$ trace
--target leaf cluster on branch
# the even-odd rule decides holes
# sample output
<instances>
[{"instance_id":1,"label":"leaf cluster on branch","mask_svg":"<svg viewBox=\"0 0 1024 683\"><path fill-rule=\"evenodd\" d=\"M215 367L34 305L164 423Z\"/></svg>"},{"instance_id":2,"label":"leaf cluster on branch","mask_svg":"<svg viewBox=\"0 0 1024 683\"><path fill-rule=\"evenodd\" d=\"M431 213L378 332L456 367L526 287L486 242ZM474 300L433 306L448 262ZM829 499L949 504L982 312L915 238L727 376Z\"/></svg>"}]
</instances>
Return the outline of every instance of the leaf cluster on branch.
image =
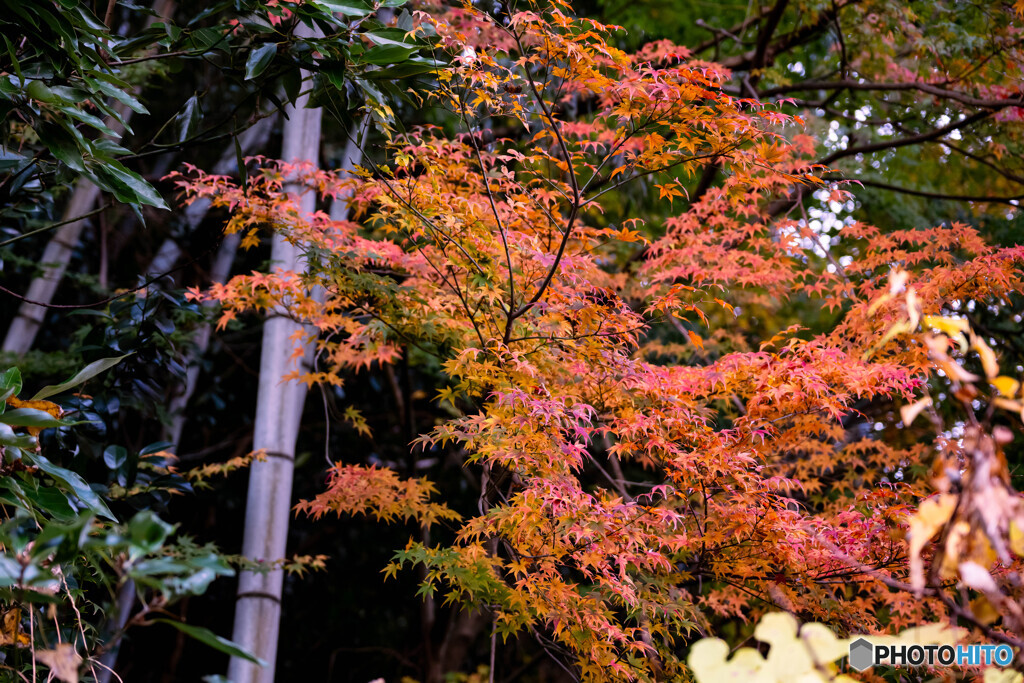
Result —
<instances>
[{"instance_id":1,"label":"leaf cluster on branch","mask_svg":"<svg viewBox=\"0 0 1024 683\"><path fill-rule=\"evenodd\" d=\"M686 644L722 619L746 620L771 605L847 633L889 631L968 611L941 580L924 593L917 564L928 539L915 532L914 509L930 492L928 480L909 465L936 459L935 446L882 439L852 428L880 406L909 401L929 383L937 362L934 345L914 335L921 315L942 317L956 301L1001 302L1021 293L1023 248L993 248L967 225L892 230L851 223L827 247L809 221L777 216L777 202L807 188L841 203L850 189L828 181L798 117L725 87L729 72L664 42L632 54L613 47L613 27L575 16L565 2L529 4L503 21L467 6L429 20L451 60L432 99L463 124L457 136L429 126L393 137L385 162L372 162L355 181L313 168L265 161L245 185L193 169L176 178L187 202L203 197L232 211L227 228L255 242L266 228L305 249L307 267L301 272L257 272L192 295L220 302L225 322L246 311L282 311L314 329L315 367L289 379L340 386L351 372L393 362L409 348L437 360L447 381L436 397L456 413L413 441L428 454L456 453L481 478L477 508L460 517L425 500L437 488L357 464L337 464L327 491L299 508L318 516L327 511L408 517L451 525L452 543L409 542L385 571L393 575L406 563L424 567L423 594L489 609L497 636L531 634L554 659L572 661L585 680L669 680L683 675ZM753 350L729 328L749 316L769 316L793 300L832 319L823 332L791 327ZM604 207L625 186L639 186L674 204L664 224L607 224ZM324 198L350 195L352 221L302 213L280 187L287 176ZM713 168L725 178L675 211L690 181ZM1020 567L1019 554L997 553L984 568L1011 577ZM913 325L898 294L909 276L889 279L893 267L913 273ZM1002 603L1005 629L1017 630L1012 608L1021 586L1010 578ZM483 135L489 120L523 130L505 139ZM1004 475L1000 485L1009 510L1021 500ZM568 104L584 100L589 108L574 119L563 115ZM980 520L958 532L980 543ZM1010 533L1005 518L984 532ZM977 618L975 635L997 633ZM909 569L917 595L902 581Z\"/></svg>"}]
</instances>

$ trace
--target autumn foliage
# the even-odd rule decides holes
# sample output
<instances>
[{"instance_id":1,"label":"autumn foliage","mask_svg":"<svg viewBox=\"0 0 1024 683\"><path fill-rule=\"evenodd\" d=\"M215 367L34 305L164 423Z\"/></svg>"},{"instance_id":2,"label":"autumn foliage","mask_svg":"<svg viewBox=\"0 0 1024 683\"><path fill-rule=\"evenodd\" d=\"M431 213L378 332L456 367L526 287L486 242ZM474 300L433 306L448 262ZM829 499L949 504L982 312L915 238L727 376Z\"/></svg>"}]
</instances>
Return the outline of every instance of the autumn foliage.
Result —
<instances>
[{"instance_id":1,"label":"autumn foliage","mask_svg":"<svg viewBox=\"0 0 1024 683\"><path fill-rule=\"evenodd\" d=\"M192 169L176 179L186 202L205 197L231 212L227 228L252 246L273 229L305 250L305 271L253 273L193 294L222 304L222 325L245 311L280 311L312 327L316 366L290 380L341 385L348 374L393 362L411 347L438 360L446 381L435 398L453 416L417 438L411 448L456 455L481 484L476 510L454 510L435 486L341 456L322 495L299 506L314 517L333 511L444 524L455 531L451 545L409 541L385 572L421 564L429 593L491 611L498 635L531 634L553 652L570 653L585 680L671 680L683 675L687 645L728 620L750 621L773 608L845 633L893 632L953 615L978 638L1022 645L1024 510L1001 451L1022 419L1020 381L957 310L964 301L998 305L1021 292L1024 248L992 248L968 226L845 226L827 249L803 216L778 213L778 201L805 189L842 202L856 186L821 178L828 169L808 163L815 147L796 116L722 90L728 71L663 42L630 55L613 47L611 27L573 16L567 4L553 0L499 21L470 7L416 19L435 30L451 58L430 101L463 122L458 136L430 126L394 136L383 162L368 162L357 178L261 158L245 184ZM296 181L321 198L350 197L352 221L299 213L284 183ZM611 225L604 212L622 210L618 192L651 193L672 208L669 219L648 224L640 214ZM691 200L682 183L714 164L726 180ZM753 346L745 332L752 320L775 321L777 334ZM796 302L815 319L816 330L779 312ZM902 424L873 425L874 417L902 407Z\"/></svg>"}]
</instances>

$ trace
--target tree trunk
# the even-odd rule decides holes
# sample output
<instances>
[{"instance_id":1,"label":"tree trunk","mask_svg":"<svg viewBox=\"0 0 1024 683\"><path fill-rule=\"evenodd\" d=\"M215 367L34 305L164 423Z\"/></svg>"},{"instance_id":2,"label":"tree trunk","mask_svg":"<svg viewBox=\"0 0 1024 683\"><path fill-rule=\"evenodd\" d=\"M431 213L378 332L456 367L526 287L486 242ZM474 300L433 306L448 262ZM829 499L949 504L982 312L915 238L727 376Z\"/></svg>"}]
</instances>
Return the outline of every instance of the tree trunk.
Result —
<instances>
[{"instance_id":1,"label":"tree trunk","mask_svg":"<svg viewBox=\"0 0 1024 683\"><path fill-rule=\"evenodd\" d=\"M266 451L266 460L253 464L250 474L242 552L248 559L271 564L284 558L290 511L295 446L306 389L300 382L282 383L281 378L294 368L292 335L301 330L301 326L280 314L272 314L264 325L254 431L254 449ZM274 683L283 578L283 570L277 569L264 573L244 572L240 575L233 634L234 641L268 663L262 668L244 659L232 657L227 677L235 683ZM302 95L289 110L289 120L285 123L282 156L285 161L318 161L322 110L306 108L309 95ZM283 270L297 270L301 267L299 250L276 234L272 242L272 262ZM315 195L307 190L301 197L300 210L309 213L315 209ZM291 184L286 191L300 193L305 189Z\"/></svg>"},{"instance_id":2,"label":"tree trunk","mask_svg":"<svg viewBox=\"0 0 1024 683\"><path fill-rule=\"evenodd\" d=\"M197 382L199 371L198 363L190 362L184 391L170 401L170 412L173 417L172 425L166 430L164 438L178 447L184 420L184 410ZM225 237L213 262L210 275L213 282L225 282L241 238L240 234L233 234ZM261 120L239 135L239 144L244 154L249 154L265 145L271 133L276 115ZM168 238L161 245L146 271L148 276L154 276L170 270L181 256L181 248L174 239ZM128 619L135 600L135 582L127 578L118 594L118 614L113 630L122 630ZM114 671L119 650L119 643L105 653L100 660L102 667L97 673L97 683L109 683ZM192 204L184 212L189 231L196 229L203 219L210 206L210 200L203 199ZM233 142L214 167L213 174L226 175L232 173L237 165L235 148ZM207 349L211 333L210 325L204 325L196 331L195 348L189 360L201 359Z\"/></svg>"},{"instance_id":3,"label":"tree trunk","mask_svg":"<svg viewBox=\"0 0 1024 683\"><path fill-rule=\"evenodd\" d=\"M41 275L33 279L25 295L26 299L48 303L53 299L87 219L70 222L58 229L45 248L40 261L44 269ZM46 307L23 302L8 329L2 347L4 351L23 354L32 348L37 333L46 315ZM63 221L88 213L92 209L100 194L99 188L85 178L77 183L63 215Z\"/></svg>"}]
</instances>

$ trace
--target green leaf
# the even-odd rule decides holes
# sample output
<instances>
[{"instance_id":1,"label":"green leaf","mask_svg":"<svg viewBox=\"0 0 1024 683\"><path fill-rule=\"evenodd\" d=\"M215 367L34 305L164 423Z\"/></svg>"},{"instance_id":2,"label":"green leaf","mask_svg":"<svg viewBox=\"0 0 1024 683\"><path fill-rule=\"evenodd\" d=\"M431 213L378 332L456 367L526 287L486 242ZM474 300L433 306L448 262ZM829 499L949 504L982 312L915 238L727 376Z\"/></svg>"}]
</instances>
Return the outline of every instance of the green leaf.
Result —
<instances>
[{"instance_id":1,"label":"green leaf","mask_svg":"<svg viewBox=\"0 0 1024 683\"><path fill-rule=\"evenodd\" d=\"M105 464L112 470L117 471L125 465L128 459L128 452L125 447L118 445L110 445L105 448L103 452L103 459Z\"/></svg>"},{"instance_id":2,"label":"green leaf","mask_svg":"<svg viewBox=\"0 0 1024 683\"><path fill-rule=\"evenodd\" d=\"M101 78L97 79L86 78L87 83L94 87L104 94L119 102L127 106L137 113L142 114L150 114L145 106L130 94Z\"/></svg>"},{"instance_id":3,"label":"green leaf","mask_svg":"<svg viewBox=\"0 0 1024 683\"><path fill-rule=\"evenodd\" d=\"M56 106L56 109L73 119L77 120L93 128L99 132L114 138L120 138L121 136L107 125L103 120L72 105ZM131 127L125 126L127 131L131 133Z\"/></svg>"},{"instance_id":4,"label":"green leaf","mask_svg":"<svg viewBox=\"0 0 1024 683\"><path fill-rule=\"evenodd\" d=\"M374 71L370 71L363 74L363 77L369 80L395 80L427 73L434 73L442 66L430 60L422 60L415 59Z\"/></svg>"},{"instance_id":5,"label":"green leaf","mask_svg":"<svg viewBox=\"0 0 1024 683\"><path fill-rule=\"evenodd\" d=\"M220 2L208 5L200 12L194 16L188 21L187 25L190 26L196 25L205 19L213 15L223 11L233 6L235 4L229 0L228 1Z\"/></svg>"},{"instance_id":6,"label":"green leaf","mask_svg":"<svg viewBox=\"0 0 1024 683\"><path fill-rule=\"evenodd\" d=\"M72 471L54 464L41 455L31 454L26 457L26 461L34 465L58 482L70 489L79 500L97 514L116 522L116 518L103 501L89 486L81 476Z\"/></svg>"},{"instance_id":7,"label":"green leaf","mask_svg":"<svg viewBox=\"0 0 1024 683\"><path fill-rule=\"evenodd\" d=\"M39 390L31 400L41 400L56 395L81 384L113 367L131 354L127 354L119 357L107 358L92 362L68 380L60 384L47 386Z\"/></svg>"},{"instance_id":8,"label":"green leaf","mask_svg":"<svg viewBox=\"0 0 1024 683\"><path fill-rule=\"evenodd\" d=\"M221 558L214 553L208 555L189 559L189 565L190 573L178 578L168 578L165 584L173 595L200 595L204 593L210 584L220 576L232 576L234 572Z\"/></svg>"},{"instance_id":9,"label":"green leaf","mask_svg":"<svg viewBox=\"0 0 1024 683\"><path fill-rule=\"evenodd\" d=\"M338 13L350 17L360 17L367 16L374 11L373 7L368 3L362 2L358 0L320 0L314 4L325 8L334 13Z\"/></svg>"},{"instance_id":10,"label":"green leaf","mask_svg":"<svg viewBox=\"0 0 1024 683\"><path fill-rule=\"evenodd\" d=\"M39 140L57 160L65 164L72 169L81 173L86 173L83 157L79 146L73 136L59 126L49 124L45 124L36 129Z\"/></svg>"},{"instance_id":11,"label":"green leaf","mask_svg":"<svg viewBox=\"0 0 1024 683\"><path fill-rule=\"evenodd\" d=\"M33 506L43 511L56 519L65 521L75 518L77 514L64 494L56 487L40 486L33 487L27 485L15 492L20 495L18 507L27 508ZM5 482L10 487L9 479Z\"/></svg>"},{"instance_id":12,"label":"green leaf","mask_svg":"<svg viewBox=\"0 0 1024 683\"><path fill-rule=\"evenodd\" d=\"M301 91L302 81L302 73L300 68L296 66L284 72L281 76L282 87L289 102L294 103L297 99Z\"/></svg>"},{"instance_id":13,"label":"green leaf","mask_svg":"<svg viewBox=\"0 0 1024 683\"><path fill-rule=\"evenodd\" d=\"M41 559L46 559L51 553L67 539L75 542L77 548L81 548L82 543L88 538L88 532L92 525L93 515L86 514L78 516L70 523L59 521L51 521L47 523L34 541L32 549L32 555Z\"/></svg>"},{"instance_id":14,"label":"green leaf","mask_svg":"<svg viewBox=\"0 0 1024 683\"><path fill-rule=\"evenodd\" d=\"M277 43L267 42L253 49L250 53L246 61L245 72L245 80L251 80L257 77L264 72L273 59L277 52Z\"/></svg>"},{"instance_id":15,"label":"green leaf","mask_svg":"<svg viewBox=\"0 0 1024 683\"><path fill-rule=\"evenodd\" d=\"M413 30L413 21L412 16L407 9L400 13L396 20L396 28L407 32Z\"/></svg>"},{"instance_id":16,"label":"green leaf","mask_svg":"<svg viewBox=\"0 0 1024 683\"><path fill-rule=\"evenodd\" d=\"M140 449L139 454L141 456L151 455L151 454L166 450L174 447L174 443L169 441L158 441L150 444Z\"/></svg>"},{"instance_id":17,"label":"green leaf","mask_svg":"<svg viewBox=\"0 0 1024 683\"><path fill-rule=\"evenodd\" d=\"M365 36L371 40L375 45L398 45L404 47L410 47L415 43L415 39L408 38L408 32L400 29L390 28L382 28L365 33Z\"/></svg>"},{"instance_id":18,"label":"green leaf","mask_svg":"<svg viewBox=\"0 0 1024 683\"><path fill-rule=\"evenodd\" d=\"M0 414L4 411L6 399L19 393L22 386L22 380L20 370L16 367L11 367L0 374Z\"/></svg>"},{"instance_id":19,"label":"green leaf","mask_svg":"<svg viewBox=\"0 0 1024 683\"><path fill-rule=\"evenodd\" d=\"M360 62L369 64L380 65L391 64L403 61L419 50L419 47L407 47L399 45L376 45L358 58Z\"/></svg>"},{"instance_id":20,"label":"green leaf","mask_svg":"<svg viewBox=\"0 0 1024 683\"><path fill-rule=\"evenodd\" d=\"M114 156L131 154L131 151L109 139L101 138L92 141L93 150L97 157L102 156L112 157Z\"/></svg>"},{"instance_id":21,"label":"green leaf","mask_svg":"<svg viewBox=\"0 0 1024 683\"><path fill-rule=\"evenodd\" d=\"M0 445L8 449L6 456L13 457L9 449L18 448L16 449L31 450L36 448L37 442L35 438L29 435L23 435L15 434L12 428L8 425L0 422Z\"/></svg>"},{"instance_id":22,"label":"green leaf","mask_svg":"<svg viewBox=\"0 0 1024 683\"><path fill-rule=\"evenodd\" d=\"M325 63L321 65L320 73L324 77L337 89L343 91L345 86L344 84L347 73L343 62L331 60L331 63Z\"/></svg>"},{"instance_id":23,"label":"green leaf","mask_svg":"<svg viewBox=\"0 0 1024 683\"><path fill-rule=\"evenodd\" d=\"M89 97L89 93L79 88L55 85L51 87L51 91L61 99L65 101L77 104L83 102Z\"/></svg>"},{"instance_id":24,"label":"green leaf","mask_svg":"<svg viewBox=\"0 0 1024 683\"><path fill-rule=\"evenodd\" d=\"M226 34L231 28L223 26L215 26L197 29L191 32L189 37L193 45L199 50L203 52L208 52L212 50L216 47L227 47Z\"/></svg>"},{"instance_id":25,"label":"green leaf","mask_svg":"<svg viewBox=\"0 0 1024 683\"><path fill-rule=\"evenodd\" d=\"M160 519L151 511L146 510L138 513L129 521L128 528L129 538L134 547L131 553L135 558L154 553L161 548L168 537L172 532L174 527Z\"/></svg>"},{"instance_id":26,"label":"green leaf","mask_svg":"<svg viewBox=\"0 0 1024 683\"><path fill-rule=\"evenodd\" d=\"M31 408L17 408L6 412L0 415L0 423L6 424L17 427L38 427L45 428L61 426L65 423L61 420L44 411Z\"/></svg>"},{"instance_id":27,"label":"green leaf","mask_svg":"<svg viewBox=\"0 0 1024 683\"><path fill-rule=\"evenodd\" d=\"M0 586L5 587L19 585L23 580L23 576L26 569L16 560L12 557L0 556Z\"/></svg>"},{"instance_id":28,"label":"green leaf","mask_svg":"<svg viewBox=\"0 0 1024 683\"><path fill-rule=\"evenodd\" d=\"M255 663L262 667L266 666L267 662L255 656L235 643L217 635L208 629L166 619L154 619L153 621L166 623L195 639L217 650L233 656L239 657Z\"/></svg>"},{"instance_id":29,"label":"green leaf","mask_svg":"<svg viewBox=\"0 0 1024 683\"><path fill-rule=\"evenodd\" d=\"M82 21L88 29L98 36L106 36L109 29L95 17L89 8L85 4L80 2L76 5L77 12L75 13Z\"/></svg>"},{"instance_id":30,"label":"green leaf","mask_svg":"<svg viewBox=\"0 0 1024 683\"><path fill-rule=\"evenodd\" d=\"M17 14L23 19L37 29L39 29L39 24L36 19L26 11L31 7L22 7L21 3L13 2L5 2L5 7Z\"/></svg>"},{"instance_id":31,"label":"green leaf","mask_svg":"<svg viewBox=\"0 0 1024 683\"><path fill-rule=\"evenodd\" d=\"M19 81L23 83L24 79L20 66L20 62L16 57L16 52L12 43L8 40L6 36L0 36L3 39L8 56Z\"/></svg>"},{"instance_id":32,"label":"green leaf","mask_svg":"<svg viewBox=\"0 0 1024 683\"><path fill-rule=\"evenodd\" d=\"M169 206L154 188L139 175L129 170L118 162L110 160L105 162L102 166L94 167L94 170L101 170L118 184L122 190L126 189L134 196L125 203L135 204L142 203L169 211Z\"/></svg>"},{"instance_id":33,"label":"green leaf","mask_svg":"<svg viewBox=\"0 0 1024 683\"><path fill-rule=\"evenodd\" d=\"M183 107L175 116L175 120L178 142L184 142L193 136L198 128L202 118L202 114L199 105L198 95L196 93L188 99Z\"/></svg>"},{"instance_id":34,"label":"green leaf","mask_svg":"<svg viewBox=\"0 0 1024 683\"><path fill-rule=\"evenodd\" d=\"M188 566L183 562L166 557L153 557L133 564L129 571L129 575L138 582L155 587L160 587L160 579L154 579L151 577L161 577L167 575L176 575L188 570Z\"/></svg>"}]
</instances>

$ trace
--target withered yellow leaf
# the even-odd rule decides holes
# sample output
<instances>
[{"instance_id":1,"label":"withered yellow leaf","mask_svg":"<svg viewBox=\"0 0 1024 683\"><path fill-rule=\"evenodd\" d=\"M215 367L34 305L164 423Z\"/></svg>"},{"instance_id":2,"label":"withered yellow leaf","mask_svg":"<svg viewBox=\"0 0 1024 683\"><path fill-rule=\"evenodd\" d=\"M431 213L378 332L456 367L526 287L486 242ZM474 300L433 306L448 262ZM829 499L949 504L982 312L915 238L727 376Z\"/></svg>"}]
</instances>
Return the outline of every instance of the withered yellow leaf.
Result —
<instances>
[{"instance_id":1,"label":"withered yellow leaf","mask_svg":"<svg viewBox=\"0 0 1024 683\"><path fill-rule=\"evenodd\" d=\"M1011 550L1019 557L1024 557L1024 525L1020 519L1010 521L1009 530L1009 542Z\"/></svg>"},{"instance_id":2,"label":"withered yellow leaf","mask_svg":"<svg viewBox=\"0 0 1024 683\"><path fill-rule=\"evenodd\" d=\"M68 643L59 643L54 650L42 650L35 653L36 659L41 663L49 667L53 676L66 683L79 683L79 675L78 671L83 658L77 653L74 646Z\"/></svg>"},{"instance_id":3,"label":"withered yellow leaf","mask_svg":"<svg viewBox=\"0 0 1024 683\"><path fill-rule=\"evenodd\" d=\"M63 410L58 404L45 400L22 400L12 396L7 399L6 403L15 409L24 408L28 408L42 411L48 413L58 419L62 416Z\"/></svg>"},{"instance_id":4,"label":"withered yellow leaf","mask_svg":"<svg viewBox=\"0 0 1024 683\"><path fill-rule=\"evenodd\" d=\"M944 579L950 579L956 577L960 558L969 544L969 539L971 532L971 527L968 522L961 520L954 523L947 533L946 544L940 567L940 576Z\"/></svg>"},{"instance_id":5,"label":"withered yellow leaf","mask_svg":"<svg viewBox=\"0 0 1024 683\"><path fill-rule=\"evenodd\" d=\"M919 594L924 589L924 565L921 552L930 539L949 521L957 505L957 496L952 494L943 494L926 499L922 502L917 512L908 519L909 530L908 536L910 560L910 572L911 584Z\"/></svg>"},{"instance_id":6,"label":"withered yellow leaf","mask_svg":"<svg viewBox=\"0 0 1024 683\"><path fill-rule=\"evenodd\" d=\"M1006 376L997 376L989 381L1003 397L1009 398L1013 398L1016 394L1020 386L1020 382L1013 378Z\"/></svg>"},{"instance_id":7,"label":"withered yellow leaf","mask_svg":"<svg viewBox=\"0 0 1024 683\"><path fill-rule=\"evenodd\" d=\"M63 414L63 409L55 403L45 400L22 400L12 396L7 399L6 403L15 409L25 408L38 410L48 413L56 419L60 419ZM31 436L37 436L42 431L42 427L28 427L27 430Z\"/></svg>"},{"instance_id":8,"label":"withered yellow leaf","mask_svg":"<svg viewBox=\"0 0 1024 683\"><path fill-rule=\"evenodd\" d=\"M970 601L971 612L976 620L985 625L991 624L998 620L1001 616L997 608L983 595L979 595L978 597Z\"/></svg>"},{"instance_id":9,"label":"withered yellow leaf","mask_svg":"<svg viewBox=\"0 0 1024 683\"><path fill-rule=\"evenodd\" d=\"M16 645L19 647L26 647L31 644L29 636L20 628L21 614L20 608L15 607L4 612L0 621L0 646Z\"/></svg>"},{"instance_id":10,"label":"withered yellow leaf","mask_svg":"<svg viewBox=\"0 0 1024 683\"><path fill-rule=\"evenodd\" d=\"M945 334L959 343L962 351L966 351L967 347L967 342L965 334L970 331L969 323L966 319L938 316L924 316L922 320L924 324Z\"/></svg>"},{"instance_id":11,"label":"withered yellow leaf","mask_svg":"<svg viewBox=\"0 0 1024 683\"><path fill-rule=\"evenodd\" d=\"M1022 421L1024 421L1024 406L1021 402L1000 397L995 397L992 402L995 405L1006 410L1016 413L1021 414Z\"/></svg>"},{"instance_id":12,"label":"withered yellow leaf","mask_svg":"<svg viewBox=\"0 0 1024 683\"><path fill-rule=\"evenodd\" d=\"M1019 672L1008 669L991 667L984 670L983 683L1024 683L1024 676Z\"/></svg>"},{"instance_id":13,"label":"withered yellow leaf","mask_svg":"<svg viewBox=\"0 0 1024 683\"><path fill-rule=\"evenodd\" d=\"M927 396L911 404L905 405L900 408L901 419L905 427L909 427L911 424L922 411L933 403L932 398Z\"/></svg>"},{"instance_id":14,"label":"withered yellow leaf","mask_svg":"<svg viewBox=\"0 0 1024 683\"><path fill-rule=\"evenodd\" d=\"M995 353L981 338L973 337L972 346L978 354L986 375L990 380L996 377L999 373L998 361Z\"/></svg>"}]
</instances>

